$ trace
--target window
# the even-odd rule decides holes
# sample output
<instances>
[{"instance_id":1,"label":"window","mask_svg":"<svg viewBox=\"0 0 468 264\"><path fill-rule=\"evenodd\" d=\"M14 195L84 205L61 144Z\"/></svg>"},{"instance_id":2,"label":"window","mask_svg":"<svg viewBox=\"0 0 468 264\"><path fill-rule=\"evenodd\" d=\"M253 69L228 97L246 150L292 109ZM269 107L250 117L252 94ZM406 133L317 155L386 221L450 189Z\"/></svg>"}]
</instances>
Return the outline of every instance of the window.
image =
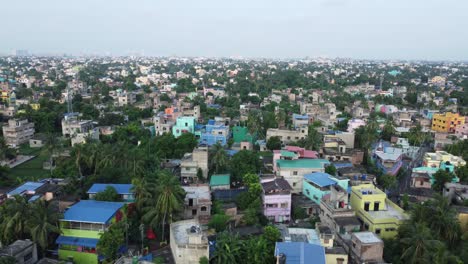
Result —
<instances>
[{"instance_id":1,"label":"window","mask_svg":"<svg viewBox=\"0 0 468 264\"><path fill-rule=\"evenodd\" d=\"M293 187L296 187L296 182L293 182Z\"/></svg>"},{"instance_id":2,"label":"window","mask_svg":"<svg viewBox=\"0 0 468 264\"><path fill-rule=\"evenodd\" d=\"M32 260L33 255L31 251L30 253L26 254L23 259L25 263L26 262L30 260L31 258Z\"/></svg>"},{"instance_id":3,"label":"window","mask_svg":"<svg viewBox=\"0 0 468 264\"><path fill-rule=\"evenodd\" d=\"M381 229L376 229L375 232L377 234L381 234Z\"/></svg>"},{"instance_id":4,"label":"window","mask_svg":"<svg viewBox=\"0 0 468 264\"><path fill-rule=\"evenodd\" d=\"M207 207L206 206L202 206L201 209L202 212L206 212L207 211Z\"/></svg>"},{"instance_id":5,"label":"window","mask_svg":"<svg viewBox=\"0 0 468 264\"><path fill-rule=\"evenodd\" d=\"M365 211L369 211L370 203L368 202L367 201L364 205L364 209Z\"/></svg>"},{"instance_id":6,"label":"window","mask_svg":"<svg viewBox=\"0 0 468 264\"><path fill-rule=\"evenodd\" d=\"M281 203L280 206L282 208L287 208L288 207L288 203Z\"/></svg>"},{"instance_id":7,"label":"window","mask_svg":"<svg viewBox=\"0 0 468 264\"><path fill-rule=\"evenodd\" d=\"M380 202L374 202L374 211L379 211L379 208Z\"/></svg>"},{"instance_id":8,"label":"window","mask_svg":"<svg viewBox=\"0 0 468 264\"><path fill-rule=\"evenodd\" d=\"M342 258L337 258L336 261L337 264L344 264L344 259Z\"/></svg>"},{"instance_id":9,"label":"window","mask_svg":"<svg viewBox=\"0 0 468 264\"><path fill-rule=\"evenodd\" d=\"M189 199L189 206L193 206L193 199Z\"/></svg>"},{"instance_id":10,"label":"window","mask_svg":"<svg viewBox=\"0 0 468 264\"><path fill-rule=\"evenodd\" d=\"M310 192L307 188L306 190L306 194L309 195L310 195Z\"/></svg>"},{"instance_id":11,"label":"window","mask_svg":"<svg viewBox=\"0 0 468 264\"><path fill-rule=\"evenodd\" d=\"M192 215L196 215L197 214L197 210L195 209L192 210Z\"/></svg>"},{"instance_id":12,"label":"window","mask_svg":"<svg viewBox=\"0 0 468 264\"><path fill-rule=\"evenodd\" d=\"M297 171L293 171L293 175L296 176L298 175L298 172Z\"/></svg>"}]
</instances>

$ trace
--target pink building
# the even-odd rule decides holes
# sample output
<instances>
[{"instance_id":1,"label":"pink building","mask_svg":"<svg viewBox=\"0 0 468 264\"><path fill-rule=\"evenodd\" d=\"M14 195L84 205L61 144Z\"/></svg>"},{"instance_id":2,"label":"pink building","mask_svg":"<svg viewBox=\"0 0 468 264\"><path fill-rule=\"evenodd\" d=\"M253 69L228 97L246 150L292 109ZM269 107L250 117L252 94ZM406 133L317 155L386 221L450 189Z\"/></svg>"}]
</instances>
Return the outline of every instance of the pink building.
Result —
<instances>
[{"instance_id":1,"label":"pink building","mask_svg":"<svg viewBox=\"0 0 468 264\"><path fill-rule=\"evenodd\" d=\"M455 132L455 136L460 139L467 139L468 137L468 117L466 117L465 120L465 124L456 128Z\"/></svg>"},{"instance_id":2,"label":"pink building","mask_svg":"<svg viewBox=\"0 0 468 264\"><path fill-rule=\"evenodd\" d=\"M269 219L269 221L277 223L288 222L291 220L291 193L292 189L288 182L280 177L275 179L268 179L262 182L263 194L262 193L263 208L263 212L265 216Z\"/></svg>"},{"instance_id":3,"label":"pink building","mask_svg":"<svg viewBox=\"0 0 468 264\"><path fill-rule=\"evenodd\" d=\"M315 151L310 150L306 150L303 148L295 146L287 146L282 150L274 150L273 153L273 168L276 173L277 169L277 165L276 167L277 160L284 159L294 160L297 159L317 159L319 154Z\"/></svg>"},{"instance_id":4,"label":"pink building","mask_svg":"<svg viewBox=\"0 0 468 264\"><path fill-rule=\"evenodd\" d=\"M360 119L354 119L354 118L348 121L348 132L354 132L354 130L361 126L365 126L366 124L366 122L364 120Z\"/></svg>"}]
</instances>

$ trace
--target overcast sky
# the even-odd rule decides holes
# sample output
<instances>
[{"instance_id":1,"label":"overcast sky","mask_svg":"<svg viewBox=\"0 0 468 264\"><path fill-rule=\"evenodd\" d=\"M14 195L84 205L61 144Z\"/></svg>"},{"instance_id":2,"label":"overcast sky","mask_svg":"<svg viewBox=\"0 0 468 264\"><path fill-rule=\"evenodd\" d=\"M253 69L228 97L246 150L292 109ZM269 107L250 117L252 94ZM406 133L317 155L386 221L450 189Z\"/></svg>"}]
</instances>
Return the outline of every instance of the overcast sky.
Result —
<instances>
[{"instance_id":1,"label":"overcast sky","mask_svg":"<svg viewBox=\"0 0 468 264\"><path fill-rule=\"evenodd\" d=\"M1 22L0 53L6 54L16 49L26 49L34 53L70 53L75 54L92 53L122 55L138 52L154 56L230 56L287 58L311 56L346 57L376 59L395 59L468 60L468 0L248 0L68 0L0 0L1 12Z\"/></svg>"}]
</instances>

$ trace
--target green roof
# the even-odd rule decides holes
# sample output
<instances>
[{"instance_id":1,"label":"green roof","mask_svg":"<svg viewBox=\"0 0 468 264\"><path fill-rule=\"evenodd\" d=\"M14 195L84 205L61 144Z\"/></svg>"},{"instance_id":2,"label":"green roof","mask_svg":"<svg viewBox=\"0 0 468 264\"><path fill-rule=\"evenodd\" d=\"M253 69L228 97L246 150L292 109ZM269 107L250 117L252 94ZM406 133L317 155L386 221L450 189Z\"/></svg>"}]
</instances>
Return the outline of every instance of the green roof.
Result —
<instances>
[{"instance_id":1,"label":"green roof","mask_svg":"<svg viewBox=\"0 0 468 264\"><path fill-rule=\"evenodd\" d=\"M325 159L299 159L295 160L277 160L277 165L281 168L323 168L323 164L327 164L331 163L327 160Z\"/></svg>"},{"instance_id":2,"label":"green roof","mask_svg":"<svg viewBox=\"0 0 468 264\"><path fill-rule=\"evenodd\" d=\"M297 156L294 152L283 150L281 150L280 153L282 157L290 157L292 158Z\"/></svg>"},{"instance_id":3,"label":"green roof","mask_svg":"<svg viewBox=\"0 0 468 264\"><path fill-rule=\"evenodd\" d=\"M229 185L230 183L230 175L228 174L220 174L216 175L212 175L210 179L210 186L216 186L225 185Z\"/></svg>"}]
</instances>

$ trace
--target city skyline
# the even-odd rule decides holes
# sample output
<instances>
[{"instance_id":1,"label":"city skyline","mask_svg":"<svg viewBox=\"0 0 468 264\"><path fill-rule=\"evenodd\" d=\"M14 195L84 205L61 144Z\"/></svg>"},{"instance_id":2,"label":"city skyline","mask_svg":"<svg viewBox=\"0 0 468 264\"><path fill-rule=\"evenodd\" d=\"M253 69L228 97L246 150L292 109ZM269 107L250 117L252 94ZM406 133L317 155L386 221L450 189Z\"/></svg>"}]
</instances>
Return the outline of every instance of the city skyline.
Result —
<instances>
[{"instance_id":1,"label":"city skyline","mask_svg":"<svg viewBox=\"0 0 468 264\"><path fill-rule=\"evenodd\" d=\"M394 60L468 60L468 39L459 29L468 27L468 20L462 16L467 7L468 3L454 0L445 1L435 0L428 1L416 0L410 3L400 0L393 1L347 0L312 1L297 1L293 3L282 3L278 1L257 1L253 3L239 1L232 5L211 1L170 3L158 1L111 1L73 1L65 3L53 0L37 2L19 1L3 4L9 10L21 10L21 17L15 12L6 12L4 19L11 22L13 26L4 28L5 40L0 43L0 54L9 54L14 50L27 50L34 54L94 54L119 56L133 54L149 56L277 58L293 58L316 57Z\"/></svg>"}]
</instances>

